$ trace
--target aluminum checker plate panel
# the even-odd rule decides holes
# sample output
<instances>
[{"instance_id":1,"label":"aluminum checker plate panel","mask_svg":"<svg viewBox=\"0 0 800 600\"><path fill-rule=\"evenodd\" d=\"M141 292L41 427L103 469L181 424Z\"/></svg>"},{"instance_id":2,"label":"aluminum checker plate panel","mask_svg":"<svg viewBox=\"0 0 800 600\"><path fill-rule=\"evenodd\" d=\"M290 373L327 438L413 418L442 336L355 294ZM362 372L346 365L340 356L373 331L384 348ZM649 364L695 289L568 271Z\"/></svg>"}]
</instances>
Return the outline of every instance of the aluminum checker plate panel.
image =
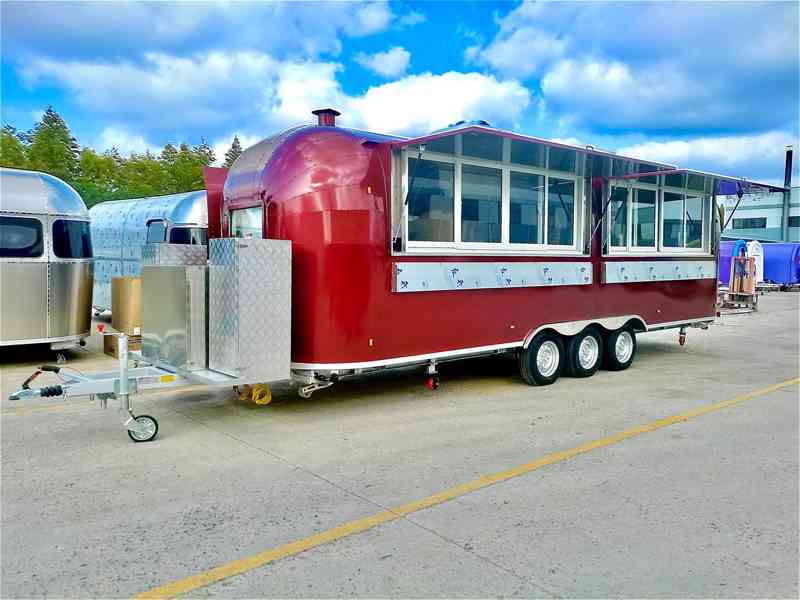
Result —
<instances>
[{"instance_id":1,"label":"aluminum checker plate panel","mask_svg":"<svg viewBox=\"0 0 800 600\"><path fill-rule=\"evenodd\" d=\"M604 262L602 272L602 282L606 284L686 280L713 279L717 277L717 266L716 261L673 260L671 261L624 261Z\"/></svg>"},{"instance_id":2,"label":"aluminum checker plate panel","mask_svg":"<svg viewBox=\"0 0 800 600\"><path fill-rule=\"evenodd\" d=\"M393 292L412 292L464 290L573 285L590 285L592 281L592 266L590 262L398 262L394 264L393 283Z\"/></svg>"},{"instance_id":3,"label":"aluminum checker plate panel","mask_svg":"<svg viewBox=\"0 0 800 600\"><path fill-rule=\"evenodd\" d=\"M290 378L291 328L291 242L284 240L225 239L211 239L209 265L209 368L238 378L242 384L275 381Z\"/></svg>"},{"instance_id":4,"label":"aluminum checker plate panel","mask_svg":"<svg viewBox=\"0 0 800 600\"><path fill-rule=\"evenodd\" d=\"M142 265L178 266L195 265L206 265L208 255L207 246L203 245L174 244L166 243L151 243L143 246L142 251Z\"/></svg>"}]
</instances>

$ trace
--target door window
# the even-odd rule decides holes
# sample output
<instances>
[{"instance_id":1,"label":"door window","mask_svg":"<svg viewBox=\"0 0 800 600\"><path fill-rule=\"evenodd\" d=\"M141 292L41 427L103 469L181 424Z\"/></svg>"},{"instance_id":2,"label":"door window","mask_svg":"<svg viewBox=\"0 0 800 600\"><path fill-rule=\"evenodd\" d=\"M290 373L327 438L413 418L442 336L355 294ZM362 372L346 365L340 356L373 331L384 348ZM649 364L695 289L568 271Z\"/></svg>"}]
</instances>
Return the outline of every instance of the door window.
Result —
<instances>
[{"instance_id":1,"label":"door window","mask_svg":"<svg viewBox=\"0 0 800 600\"><path fill-rule=\"evenodd\" d=\"M262 232L262 206L258 206L243 209L233 210L230 213L230 234L232 237L252 239L260 239L263 237Z\"/></svg>"},{"instance_id":2,"label":"door window","mask_svg":"<svg viewBox=\"0 0 800 600\"><path fill-rule=\"evenodd\" d=\"M147 225L147 230L146 243L163 243L166 239L166 223L162 220L152 220Z\"/></svg>"},{"instance_id":3,"label":"door window","mask_svg":"<svg viewBox=\"0 0 800 600\"><path fill-rule=\"evenodd\" d=\"M55 255L60 258L91 258L92 251L89 222L85 221L65 220L56 220L53 224L53 251Z\"/></svg>"}]
</instances>

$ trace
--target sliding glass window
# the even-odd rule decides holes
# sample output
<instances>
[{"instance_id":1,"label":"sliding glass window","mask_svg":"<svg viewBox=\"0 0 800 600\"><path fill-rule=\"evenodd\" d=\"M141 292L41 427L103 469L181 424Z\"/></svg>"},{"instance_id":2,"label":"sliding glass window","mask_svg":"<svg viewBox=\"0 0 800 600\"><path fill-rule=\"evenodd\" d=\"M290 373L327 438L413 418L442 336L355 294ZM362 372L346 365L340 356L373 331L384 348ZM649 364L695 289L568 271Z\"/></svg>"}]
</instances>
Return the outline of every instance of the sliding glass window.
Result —
<instances>
[{"instance_id":1,"label":"sliding glass window","mask_svg":"<svg viewBox=\"0 0 800 600\"><path fill-rule=\"evenodd\" d=\"M512 171L510 175L510 234L509 239L510 243L542 244L545 194L544 175L516 172Z\"/></svg>"},{"instance_id":2,"label":"sliding glass window","mask_svg":"<svg viewBox=\"0 0 800 600\"><path fill-rule=\"evenodd\" d=\"M500 169L496 169L464 164L462 168L461 193L461 241L469 242L499 243L501 239L501 217L502 173Z\"/></svg>"},{"instance_id":3,"label":"sliding glass window","mask_svg":"<svg viewBox=\"0 0 800 600\"><path fill-rule=\"evenodd\" d=\"M662 237L664 247L671 248L682 248L684 245L684 221L683 217L684 209L684 195L671 192L664 192L663 197L662 220Z\"/></svg>"},{"instance_id":4,"label":"sliding glass window","mask_svg":"<svg viewBox=\"0 0 800 600\"><path fill-rule=\"evenodd\" d=\"M454 238L454 164L422 159L410 158L408 162L409 189L408 196L408 241L421 241L452 242Z\"/></svg>"},{"instance_id":5,"label":"sliding glass window","mask_svg":"<svg viewBox=\"0 0 800 600\"><path fill-rule=\"evenodd\" d=\"M574 242L575 202L575 184L574 180L549 177L548 181L547 218L548 216L547 239L547 245L573 246Z\"/></svg>"},{"instance_id":6,"label":"sliding glass window","mask_svg":"<svg viewBox=\"0 0 800 600\"><path fill-rule=\"evenodd\" d=\"M703 245L703 205L704 201L702 197L687 197L685 200L685 240L686 238L685 248L702 249Z\"/></svg>"},{"instance_id":7,"label":"sliding glass window","mask_svg":"<svg viewBox=\"0 0 800 600\"><path fill-rule=\"evenodd\" d=\"M632 218L632 237L631 242L632 246L639 248L656 248L656 223L657 201L657 191L649 189L635 189L634 192L631 214Z\"/></svg>"},{"instance_id":8,"label":"sliding glass window","mask_svg":"<svg viewBox=\"0 0 800 600\"><path fill-rule=\"evenodd\" d=\"M612 187L610 202L608 209L609 219L611 230L611 247L627 248L627 229L628 203L629 189L626 187Z\"/></svg>"}]
</instances>

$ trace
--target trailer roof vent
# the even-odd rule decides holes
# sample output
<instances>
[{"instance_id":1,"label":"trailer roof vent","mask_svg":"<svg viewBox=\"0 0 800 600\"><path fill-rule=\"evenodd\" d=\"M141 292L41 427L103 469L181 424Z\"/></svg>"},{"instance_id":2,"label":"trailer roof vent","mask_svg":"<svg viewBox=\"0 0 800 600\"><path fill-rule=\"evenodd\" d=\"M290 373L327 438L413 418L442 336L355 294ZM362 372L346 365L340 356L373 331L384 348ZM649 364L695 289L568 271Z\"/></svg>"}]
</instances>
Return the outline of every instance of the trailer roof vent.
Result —
<instances>
[{"instance_id":1,"label":"trailer roof vent","mask_svg":"<svg viewBox=\"0 0 800 600\"><path fill-rule=\"evenodd\" d=\"M318 117L318 126L335 126L336 117L342 113L334 109L330 108L324 108L312 111L312 113Z\"/></svg>"}]
</instances>

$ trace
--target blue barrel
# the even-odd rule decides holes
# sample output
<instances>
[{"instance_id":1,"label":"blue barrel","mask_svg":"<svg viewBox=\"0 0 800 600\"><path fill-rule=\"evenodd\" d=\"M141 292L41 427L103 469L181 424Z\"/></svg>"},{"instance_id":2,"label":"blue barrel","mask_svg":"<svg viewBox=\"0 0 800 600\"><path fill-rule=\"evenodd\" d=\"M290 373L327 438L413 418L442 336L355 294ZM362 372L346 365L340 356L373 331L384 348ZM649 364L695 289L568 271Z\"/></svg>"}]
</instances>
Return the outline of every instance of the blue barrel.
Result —
<instances>
[{"instance_id":1,"label":"blue barrel","mask_svg":"<svg viewBox=\"0 0 800 600\"><path fill-rule=\"evenodd\" d=\"M764 281L783 285L794 285L800 283L800 243L763 243L764 263Z\"/></svg>"}]
</instances>

